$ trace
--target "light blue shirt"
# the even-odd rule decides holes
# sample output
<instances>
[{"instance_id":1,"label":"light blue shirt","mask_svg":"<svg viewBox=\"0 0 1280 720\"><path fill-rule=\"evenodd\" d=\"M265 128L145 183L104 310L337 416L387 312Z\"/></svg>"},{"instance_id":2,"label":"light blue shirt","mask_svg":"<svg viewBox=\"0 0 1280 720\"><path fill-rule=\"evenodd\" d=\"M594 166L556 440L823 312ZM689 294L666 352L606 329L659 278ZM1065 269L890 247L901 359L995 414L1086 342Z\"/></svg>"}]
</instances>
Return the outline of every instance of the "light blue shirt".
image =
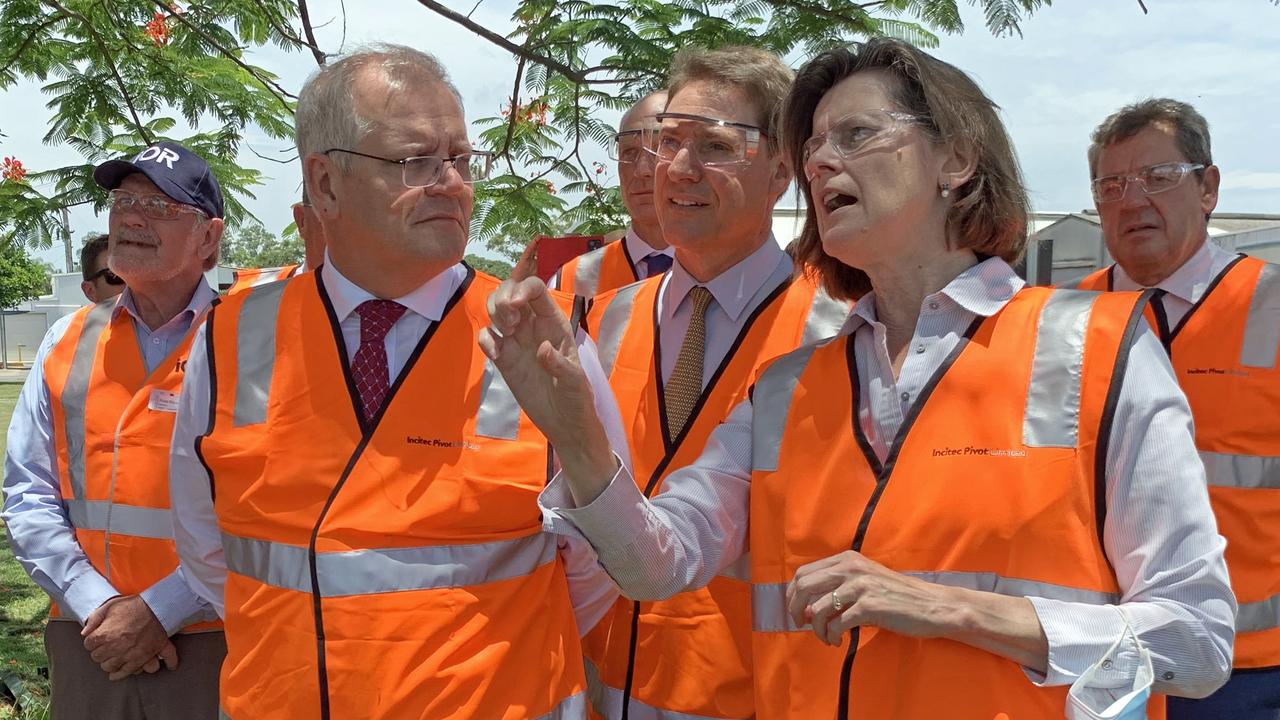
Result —
<instances>
[{"instance_id":1,"label":"light blue shirt","mask_svg":"<svg viewBox=\"0 0 1280 720\"><path fill-rule=\"evenodd\" d=\"M121 594L91 563L77 539L62 502L49 390L44 378L44 362L53 347L62 339L73 319L73 313L58 320L46 334L17 402L8 432L3 484L4 498L2 515L15 556L30 576L70 616L83 623L91 613L109 599ZM217 295L202 278L185 309L161 327L151 330L140 318L128 288L118 297L112 318L129 313L148 374L179 346L189 329ZM170 635L194 619L212 617L211 609L190 590L180 568L141 593L143 599Z\"/></svg>"}]
</instances>

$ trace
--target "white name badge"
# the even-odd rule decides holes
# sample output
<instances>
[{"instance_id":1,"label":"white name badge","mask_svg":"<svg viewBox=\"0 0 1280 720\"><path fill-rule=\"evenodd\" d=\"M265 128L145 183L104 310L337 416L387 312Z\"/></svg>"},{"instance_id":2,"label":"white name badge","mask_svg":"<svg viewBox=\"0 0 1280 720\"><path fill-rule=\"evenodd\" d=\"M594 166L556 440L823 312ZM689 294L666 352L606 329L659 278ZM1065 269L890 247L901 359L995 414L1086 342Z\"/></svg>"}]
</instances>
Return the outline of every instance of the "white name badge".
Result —
<instances>
[{"instance_id":1,"label":"white name badge","mask_svg":"<svg viewBox=\"0 0 1280 720\"><path fill-rule=\"evenodd\" d=\"M176 413L178 409L179 394L177 393L157 389L151 391L148 407L151 410L162 412Z\"/></svg>"}]
</instances>

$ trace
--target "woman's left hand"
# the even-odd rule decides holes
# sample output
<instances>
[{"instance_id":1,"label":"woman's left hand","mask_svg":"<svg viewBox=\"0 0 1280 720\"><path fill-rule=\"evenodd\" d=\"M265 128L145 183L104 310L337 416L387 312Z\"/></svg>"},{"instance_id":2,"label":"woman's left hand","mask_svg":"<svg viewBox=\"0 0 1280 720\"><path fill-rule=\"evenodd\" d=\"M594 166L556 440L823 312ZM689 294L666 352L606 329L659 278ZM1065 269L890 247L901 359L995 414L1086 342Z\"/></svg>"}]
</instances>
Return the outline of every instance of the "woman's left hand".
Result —
<instances>
[{"instance_id":1,"label":"woman's left hand","mask_svg":"<svg viewBox=\"0 0 1280 720\"><path fill-rule=\"evenodd\" d=\"M914 578L893 571L851 550L806 565L798 569L787 590L788 610L793 620L799 627L809 622L818 638L829 645L840 646L844 633L855 626L874 626L908 636L925 638L943 636L957 614L956 601L950 588ZM836 610L837 597L841 609Z\"/></svg>"}]
</instances>

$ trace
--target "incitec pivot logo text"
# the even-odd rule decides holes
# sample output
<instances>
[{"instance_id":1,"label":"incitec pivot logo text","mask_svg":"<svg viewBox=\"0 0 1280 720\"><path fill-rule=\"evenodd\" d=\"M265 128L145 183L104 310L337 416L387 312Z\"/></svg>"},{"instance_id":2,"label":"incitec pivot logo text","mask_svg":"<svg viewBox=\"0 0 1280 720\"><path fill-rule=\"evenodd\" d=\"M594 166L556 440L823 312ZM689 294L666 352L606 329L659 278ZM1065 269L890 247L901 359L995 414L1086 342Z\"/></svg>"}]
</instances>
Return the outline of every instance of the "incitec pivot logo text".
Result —
<instances>
[{"instance_id":1,"label":"incitec pivot logo text","mask_svg":"<svg viewBox=\"0 0 1280 720\"><path fill-rule=\"evenodd\" d=\"M1026 449L1012 449L986 448L966 446L962 448L950 447L933 449L931 454L935 457L958 456L980 456L1003 457L1026 457Z\"/></svg>"},{"instance_id":2,"label":"incitec pivot logo text","mask_svg":"<svg viewBox=\"0 0 1280 720\"><path fill-rule=\"evenodd\" d=\"M479 446L468 442L464 440L453 441L436 438L423 438L419 436L409 435L406 439L407 444L416 445L423 445L438 448L464 448L472 450L479 449Z\"/></svg>"}]
</instances>

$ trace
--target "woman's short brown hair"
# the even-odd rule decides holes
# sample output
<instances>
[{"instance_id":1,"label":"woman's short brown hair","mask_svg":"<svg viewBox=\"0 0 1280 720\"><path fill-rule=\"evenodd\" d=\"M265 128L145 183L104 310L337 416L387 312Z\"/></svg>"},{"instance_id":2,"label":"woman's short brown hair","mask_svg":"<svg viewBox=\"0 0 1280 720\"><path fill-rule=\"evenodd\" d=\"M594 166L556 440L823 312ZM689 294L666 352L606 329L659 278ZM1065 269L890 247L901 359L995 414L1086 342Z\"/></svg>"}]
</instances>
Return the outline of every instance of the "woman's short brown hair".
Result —
<instances>
[{"instance_id":1,"label":"woman's short brown hair","mask_svg":"<svg viewBox=\"0 0 1280 720\"><path fill-rule=\"evenodd\" d=\"M936 143L951 142L972 147L978 160L973 176L960 187L951 190L953 201L947 220L947 238L954 238L957 247L1000 257L1012 264L1020 259L1026 248L1029 202L1010 139L998 116L997 107L964 72L904 42L880 37L864 42L823 52L800 68L782 110L782 142L807 206L804 227L793 247L793 256L818 278L833 297L854 299L872 289L865 273L827 255L822 246L809 182L803 171L803 145L812 135L813 115L821 99L842 80L861 71L882 70L897 79L895 98L901 110L919 117L919 125Z\"/></svg>"}]
</instances>

